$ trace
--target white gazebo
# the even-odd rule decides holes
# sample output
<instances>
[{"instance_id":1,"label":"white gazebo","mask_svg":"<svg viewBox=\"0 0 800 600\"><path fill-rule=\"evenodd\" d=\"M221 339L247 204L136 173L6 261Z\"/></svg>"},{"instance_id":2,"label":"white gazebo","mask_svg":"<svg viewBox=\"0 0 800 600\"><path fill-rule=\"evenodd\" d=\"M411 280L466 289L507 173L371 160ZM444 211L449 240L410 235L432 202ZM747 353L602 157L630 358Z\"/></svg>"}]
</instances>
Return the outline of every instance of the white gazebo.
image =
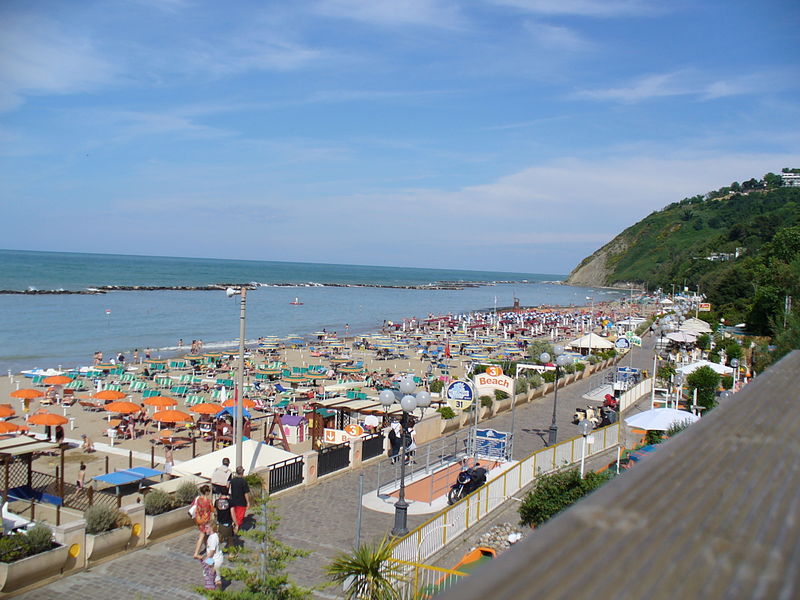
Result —
<instances>
[{"instance_id":1,"label":"white gazebo","mask_svg":"<svg viewBox=\"0 0 800 600\"><path fill-rule=\"evenodd\" d=\"M614 344L603 337L592 332L567 343L565 346L574 350L601 350L614 348Z\"/></svg>"},{"instance_id":2,"label":"white gazebo","mask_svg":"<svg viewBox=\"0 0 800 600\"><path fill-rule=\"evenodd\" d=\"M697 318L689 318L681 324L679 330L684 331L698 333L710 333L713 331L709 324L709 323Z\"/></svg>"},{"instance_id":3,"label":"white gazebo","mask_svg":"<svg viewBox=\"0 0 800 600\"><path fill-rule=\"evenodd\" d=\"M722 375L729 375L735 372L733 368L706 360L701 360L677 368L677 372L683 373L686 376L692 373L701 367L708 366L716 372Z\"/></svg>"},{"instance_id":4,"label":"white gazebo","mask_svg":"<svg viewBox=\"0 0 800 600\"><path fill-rule=\"evenodd\" d=\"M244 439L242 449L242 464L246 475L252 472L263 470L273 464L296 457L299 455L250 439ZM210 479L214 469L222 463L222 459L228 457L233 464L235 460L235 446L232 445L216 451L175 465L173 475L196 475Z\"/></svg>"}]
</instances>

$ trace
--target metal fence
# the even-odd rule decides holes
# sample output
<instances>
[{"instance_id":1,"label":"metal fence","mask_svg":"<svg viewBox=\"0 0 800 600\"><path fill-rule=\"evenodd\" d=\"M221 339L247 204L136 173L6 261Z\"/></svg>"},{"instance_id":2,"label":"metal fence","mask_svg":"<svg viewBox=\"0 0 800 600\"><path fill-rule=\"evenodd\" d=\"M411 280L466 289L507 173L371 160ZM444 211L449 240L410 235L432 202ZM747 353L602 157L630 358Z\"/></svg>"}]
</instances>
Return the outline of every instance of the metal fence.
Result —
<instances>
[{"instance_id":1,"label":"metal fence","mask_svg":"<svg viewBox=\"0 0 800 600\"><path fill-rule=\"evenodd\" d=\"M384 436L380 433L376 433L363 437L362 456L362 460L367 460L380 455L384 452Z\"/></svg>"},{"instance_id":2,"label":"metal fence","mask_svg":"<svg viewBox=\"0 0 800 600\"><path fill-rule=\"evenodd\" d=\"M304 462L302 456L298 457L292 458L269 466L269 489L270 493L274 493L302 483L303 479L303 466Z\"/></svg>"},{"instance_id":3,"label":"metal fence","mask_svg":"<svg viewBox=\"0 0 800 600\"><path fill-rule=\"evenodd\" d=\"M345 442L337 445L324 447L318 450L318 476L323 476L341 469L349 467L350 461L350 442Z\"/></svg>"},{"instance_id":4,"label":"metal fence","mask_svg":"<svg viewBox=\"0 0 800 600\"><path fill-rule=\"evenodd\" d=\"M427 600L452 587L469 574L465 572L426 565L420 563L390 559L388 563L398 571L398 600Z\"/></svg>"},{"instance_id":5,"label":"metal fence","mask_svg":"<svg viewBox=\"0 0 800 600\"><path fill-rule=\"evenodd\" d=\"M538 476L579 461L581 456L582 436L578 436L553 446L536 451L462 500L444 510L396 542L393 551L393 559L411 562L422 562L443 548L449 542L474 526L496 508L500 506L516 493L530 484ZM620 424L616 423L593 432L594 443L586 446L586 456L592 456L618 445L620 438Z\"/></svg>"},{"instance_id":6,"label":"metal fence","mask_svg":"<svg viewBox=\"0 0 800 600\"><path fill-rule=\"evenodd\" d=\"M468 455L468 449L469 441L473 431L470 427L430 442L417 448L414 453L414 464L406 465L406 481L417 479L438 471L441 467L457 463ZM380 494L383 488L393 489L399 484L400 476L400 461L394 464L388 459L378 463L378 486L377 493ZM430 486L444 485L444 491L451 484L438 482L436 477L430 477ZM442 489L436 488L429 491L431 497L437 497Z\"/></svg>"},{"instance_id":7,"label":"metal fence","mask_svg":"<svg viewBox=\"0 0 800 600\"><path fill-rule=\"evenodd\" d=\"M649 378L642 381L622 394L619 398L619 412L622 413L628 408L636 403L638 399L647 394L651 394L653 389L654 380L653 378Z\"/></svg>"}]
</instances>

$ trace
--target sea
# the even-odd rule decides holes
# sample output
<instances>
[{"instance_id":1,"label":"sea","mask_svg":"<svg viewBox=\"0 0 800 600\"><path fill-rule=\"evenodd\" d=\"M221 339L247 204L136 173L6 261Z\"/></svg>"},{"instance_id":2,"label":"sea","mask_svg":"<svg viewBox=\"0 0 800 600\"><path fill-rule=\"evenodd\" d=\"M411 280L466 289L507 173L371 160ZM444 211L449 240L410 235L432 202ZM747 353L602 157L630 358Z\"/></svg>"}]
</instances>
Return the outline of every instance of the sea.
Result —
<instances>
[{"instance_id":1,"label":"sea","mask_svg":"<svg viewBox=\"0 0 800 600\"><path fill-rule=\"evenodd\" d=\"M560 285L563 275L547 274L220 259L0 250L0 291L47 290L84 291L105 286L179 287L253 283L256 287L247 293L246 336L248 343L261 337L297 335L311 340L317 331L356 335L378 331L386 321L509 307L517 297L522 306L555 306L586 305L589 296L597 302L616 299L617 291ZM88 365L97 350L107 359L121 352L130 359L134 350L153 349L152 355L166 357L184 353L193 340L203 340L204 350L232 348L238 345L240 306L239 296L229 298L223 290L164 290L111 291L101 294L0 294L0 373L39 368L68 368ZM470 282L461 289L424 289L442 282Z\"/></svg>"}]
</instances>

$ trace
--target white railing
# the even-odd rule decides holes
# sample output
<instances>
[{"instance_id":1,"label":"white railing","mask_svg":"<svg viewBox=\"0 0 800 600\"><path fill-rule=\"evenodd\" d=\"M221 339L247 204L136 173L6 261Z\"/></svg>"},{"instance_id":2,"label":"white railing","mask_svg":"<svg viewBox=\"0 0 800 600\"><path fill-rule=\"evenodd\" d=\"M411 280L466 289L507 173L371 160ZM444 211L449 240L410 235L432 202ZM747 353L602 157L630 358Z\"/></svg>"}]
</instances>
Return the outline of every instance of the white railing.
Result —
<instances>
[{"instance_id":1,"label":"white railing","mask_svg":"<svg viewBox=\"0 0 800 600\"><path fill-rule=\"evenodd\" d=\"M554 471L564 466L580 461L582 436L578 436L555 445L536 451L465 498L451 506L398 540L393 549L393 559L411 562L422 562L443 548L451 541L475 525L512 496L533 482L536 476ZM600 453L619 444L620 434L619 422L593 431L594 443L587 446L587 457Z\"/></svg>"},{"instance_id":2,"label":"white railing","mask_svg":"<svg viewBox=\"0 0 800 600\"><path fill-rule=\"evenodd\" d=\"M652 392L652 388L655 380L651 377L641 382L621 395L619 399L619 412L622 413L628 408L632 406L642 397Z\"/></svg>"}]
</instances>

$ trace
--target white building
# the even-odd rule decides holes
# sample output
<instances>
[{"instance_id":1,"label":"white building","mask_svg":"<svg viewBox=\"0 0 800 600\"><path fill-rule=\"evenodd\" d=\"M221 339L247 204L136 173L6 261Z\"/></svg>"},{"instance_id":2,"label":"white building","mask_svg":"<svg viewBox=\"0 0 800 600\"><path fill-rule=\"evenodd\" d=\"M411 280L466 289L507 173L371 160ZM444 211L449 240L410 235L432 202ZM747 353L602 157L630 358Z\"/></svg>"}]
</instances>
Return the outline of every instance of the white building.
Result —
<instances>
[{"instance_id":1,"label":"white building","mask_svg":"<svg viewBox=\"0 0 800 600\"><path fill-rule=\"evenodd\" d=\"M800 187L800 173L781 173L781 177L783 181L783 187Z\"/></svg>"}]
</instances>

